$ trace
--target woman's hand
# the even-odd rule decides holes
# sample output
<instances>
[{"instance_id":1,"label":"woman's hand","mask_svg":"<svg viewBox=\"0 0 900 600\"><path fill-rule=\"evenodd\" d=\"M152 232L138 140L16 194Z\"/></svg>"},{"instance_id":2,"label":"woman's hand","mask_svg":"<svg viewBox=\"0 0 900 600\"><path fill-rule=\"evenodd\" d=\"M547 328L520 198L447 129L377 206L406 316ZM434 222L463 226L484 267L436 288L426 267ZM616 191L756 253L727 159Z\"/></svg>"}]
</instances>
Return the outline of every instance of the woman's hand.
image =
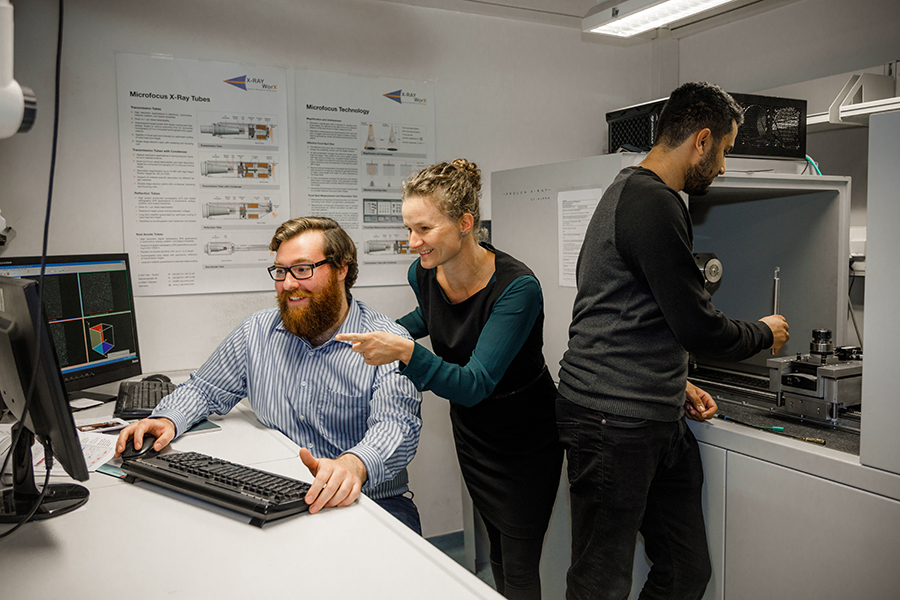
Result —
<instances>
[{"instance_id":1,"label":"woman's hand","mask_svg":"<svg viewBox=\"0 0 900 600\"><path fill-rule=\"evenodd\" d=\"M366 364L373 365L384 365L398 360L406 364L410 362L414 347L413 341L394 334L381 331L366 333L346 333L338 334L335 339L341 341L349 341L353 343L353 351L359 353L364 357Z\"/></svg>"}]
</instances>

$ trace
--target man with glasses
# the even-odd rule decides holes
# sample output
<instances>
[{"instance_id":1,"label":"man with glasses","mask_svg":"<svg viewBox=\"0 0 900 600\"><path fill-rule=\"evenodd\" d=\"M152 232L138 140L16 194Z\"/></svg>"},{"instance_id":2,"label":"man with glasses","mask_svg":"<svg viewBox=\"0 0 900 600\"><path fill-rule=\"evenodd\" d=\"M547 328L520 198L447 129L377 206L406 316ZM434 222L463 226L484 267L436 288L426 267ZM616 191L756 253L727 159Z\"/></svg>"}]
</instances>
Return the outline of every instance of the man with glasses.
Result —
<instances>
[{"instance_id":1,"label":"man with glasses","mask_svg":"<svg viewBox=\"0 0 900 600\"><path fill-rule=\"evenodd\" d=\"M228 336L200 369L161 402L151 416L122 430L115 451L120 454L131 436L137 449L145 432L158 438L153 445L157 451L209 414L225 414L246 396L260 422L282 432L302 447L299 456L315 477L306 499L313 514L324 508L351 505L361 491L420 534L418 511L408 496L407 466L416 452L421 426L421 396L409 380L399 374L397 362L378 367L367 365L362 357L352 351L352 343L334 340L335 333L387 330L408 338L409 334L392 320L351 297L350 290L358 274L355 244L334 220L318 217L306 217L284 222L275 233L269 248L276 252L275 264L267 269L276 287L278 307L253 314Z\"/></svg>"}]
</instances>

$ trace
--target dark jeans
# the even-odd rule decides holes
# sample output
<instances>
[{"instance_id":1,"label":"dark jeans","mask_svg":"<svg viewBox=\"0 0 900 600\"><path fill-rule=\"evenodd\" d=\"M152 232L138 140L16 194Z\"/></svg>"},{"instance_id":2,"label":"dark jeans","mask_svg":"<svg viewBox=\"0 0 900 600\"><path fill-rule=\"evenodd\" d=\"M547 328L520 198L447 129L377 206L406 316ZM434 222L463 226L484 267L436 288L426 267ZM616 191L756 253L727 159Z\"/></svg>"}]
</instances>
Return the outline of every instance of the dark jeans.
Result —
<instances>
[{"instance_id":1,"label":"dark jeans","mask_svg":"<svg viewBox=\"0 0 900 600\"><path fill-rule=\"evenodd\" d=\"M412 499L402 495L379 499L374 501L383 508L419 535L422 535L421 525L418 511Z\"/></svg>"},{"instance_id":2,"label":"dark jeans","mask_svg":"<svg viewBox=\"0 0 900 600\"><path fill-rule=\"evenodd\" d=\"M572 513L572 563L567 575L567 599L626 599L630 593L637 532L642 533L652 568L640 595L640 599L697 599L703 595L711 575L711 569L701 504L703 476L698 444L683 419L675 422L659 422L606 414L573 403L560 396L557 400L557 419L561 441L566 449Z\"/></svg>"}]
</instances>

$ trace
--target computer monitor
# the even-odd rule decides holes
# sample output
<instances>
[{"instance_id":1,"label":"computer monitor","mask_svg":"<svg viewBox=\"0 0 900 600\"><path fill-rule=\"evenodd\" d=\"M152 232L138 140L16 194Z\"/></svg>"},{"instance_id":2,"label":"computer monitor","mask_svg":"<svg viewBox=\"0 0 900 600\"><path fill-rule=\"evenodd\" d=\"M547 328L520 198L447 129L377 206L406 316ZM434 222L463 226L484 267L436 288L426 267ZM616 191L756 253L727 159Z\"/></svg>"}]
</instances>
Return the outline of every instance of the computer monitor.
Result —
<instances>
[{"instance_id":1,"label":"computer monitor","mask_svg":"<svg viewBox=\"0 0 900 600\"><path fill-rule=\"evenodd\" d=\"M85 397L108 401L112 396L82 391L103 384L141 375L141 367L128 254L55 255L47 257L44 281L44 308L50 327L50 334L60 362L64 383L71 399ZM0 276L36 279L40 275L41 257L0 257Z\"/></svg>"},{"instance_id":2,"label":"computer monitor","mask_svg":"<svg viewBox=\"0 0 900 600\"><path fill-rule=\"evenodd\" d=\"M18 430L18 442L11 448L13 488L3 490L0 500L0 522L19 522L31 511L40 495L35 484L31 449L35 436L52 454L70 476L79 481L87 480L89 475L70 409L54 347L51 341L48 325L41 312L38 285L35 281L0 276L0 395L17 422L13 427L13 438ZM88 490L81 485L56 483L49 486L32 520L46 519L66 513L84 504L88 498Z\"/></svg>"}]
</instances>

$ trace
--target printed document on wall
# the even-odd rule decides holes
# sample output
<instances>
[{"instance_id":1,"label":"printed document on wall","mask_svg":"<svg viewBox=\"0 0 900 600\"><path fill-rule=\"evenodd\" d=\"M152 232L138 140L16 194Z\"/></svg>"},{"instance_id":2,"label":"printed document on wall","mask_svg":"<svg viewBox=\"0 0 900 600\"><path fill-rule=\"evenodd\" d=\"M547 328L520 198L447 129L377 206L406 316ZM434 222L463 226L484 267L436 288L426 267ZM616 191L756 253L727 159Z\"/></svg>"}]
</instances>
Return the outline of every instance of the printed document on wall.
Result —
<instances>
[{"instance_id":1,"label":"printed document on wall","mask_svg":"<svg viewBox=\"0 0 900 600\"><path fill-rule=\"evenodd\" d=\"M576 287L576 272L577 262L586 233L587 227L602 196L603 189L599 188L561 191L558 194L558 270L560 287Z\"/></svg>"},{"instance_id":2,"label":"printed document on wall","mask_svg":"<svg viewBox=\"0 0 900 600\"><path fill-rule=\"evenodd\" d=\"M297 70L296 75L297 103L297 121L299 129L301 195L304 213L333 218L348 232L356 244L360 269L356 286L406 285L408 266L416 257L409 247L401 212L402 180L435 162L434 125L434 92L432 83L397 79L363 77L317 71Z\"/></svg>"},{"instance_id":3,"label":"printed document on wall","mask_svg":"<svg viewBox=\"0 0 900 600\"><path fill-rule=\"evenodd\" d=\"M125 248L131 259L134 293L139 296L272 290L272 283L265 270L273 261L268 245L277 225L290 218L287 87L288 71L279 68L117 53L117 86Z\"/></svg>"}]
</instances>

